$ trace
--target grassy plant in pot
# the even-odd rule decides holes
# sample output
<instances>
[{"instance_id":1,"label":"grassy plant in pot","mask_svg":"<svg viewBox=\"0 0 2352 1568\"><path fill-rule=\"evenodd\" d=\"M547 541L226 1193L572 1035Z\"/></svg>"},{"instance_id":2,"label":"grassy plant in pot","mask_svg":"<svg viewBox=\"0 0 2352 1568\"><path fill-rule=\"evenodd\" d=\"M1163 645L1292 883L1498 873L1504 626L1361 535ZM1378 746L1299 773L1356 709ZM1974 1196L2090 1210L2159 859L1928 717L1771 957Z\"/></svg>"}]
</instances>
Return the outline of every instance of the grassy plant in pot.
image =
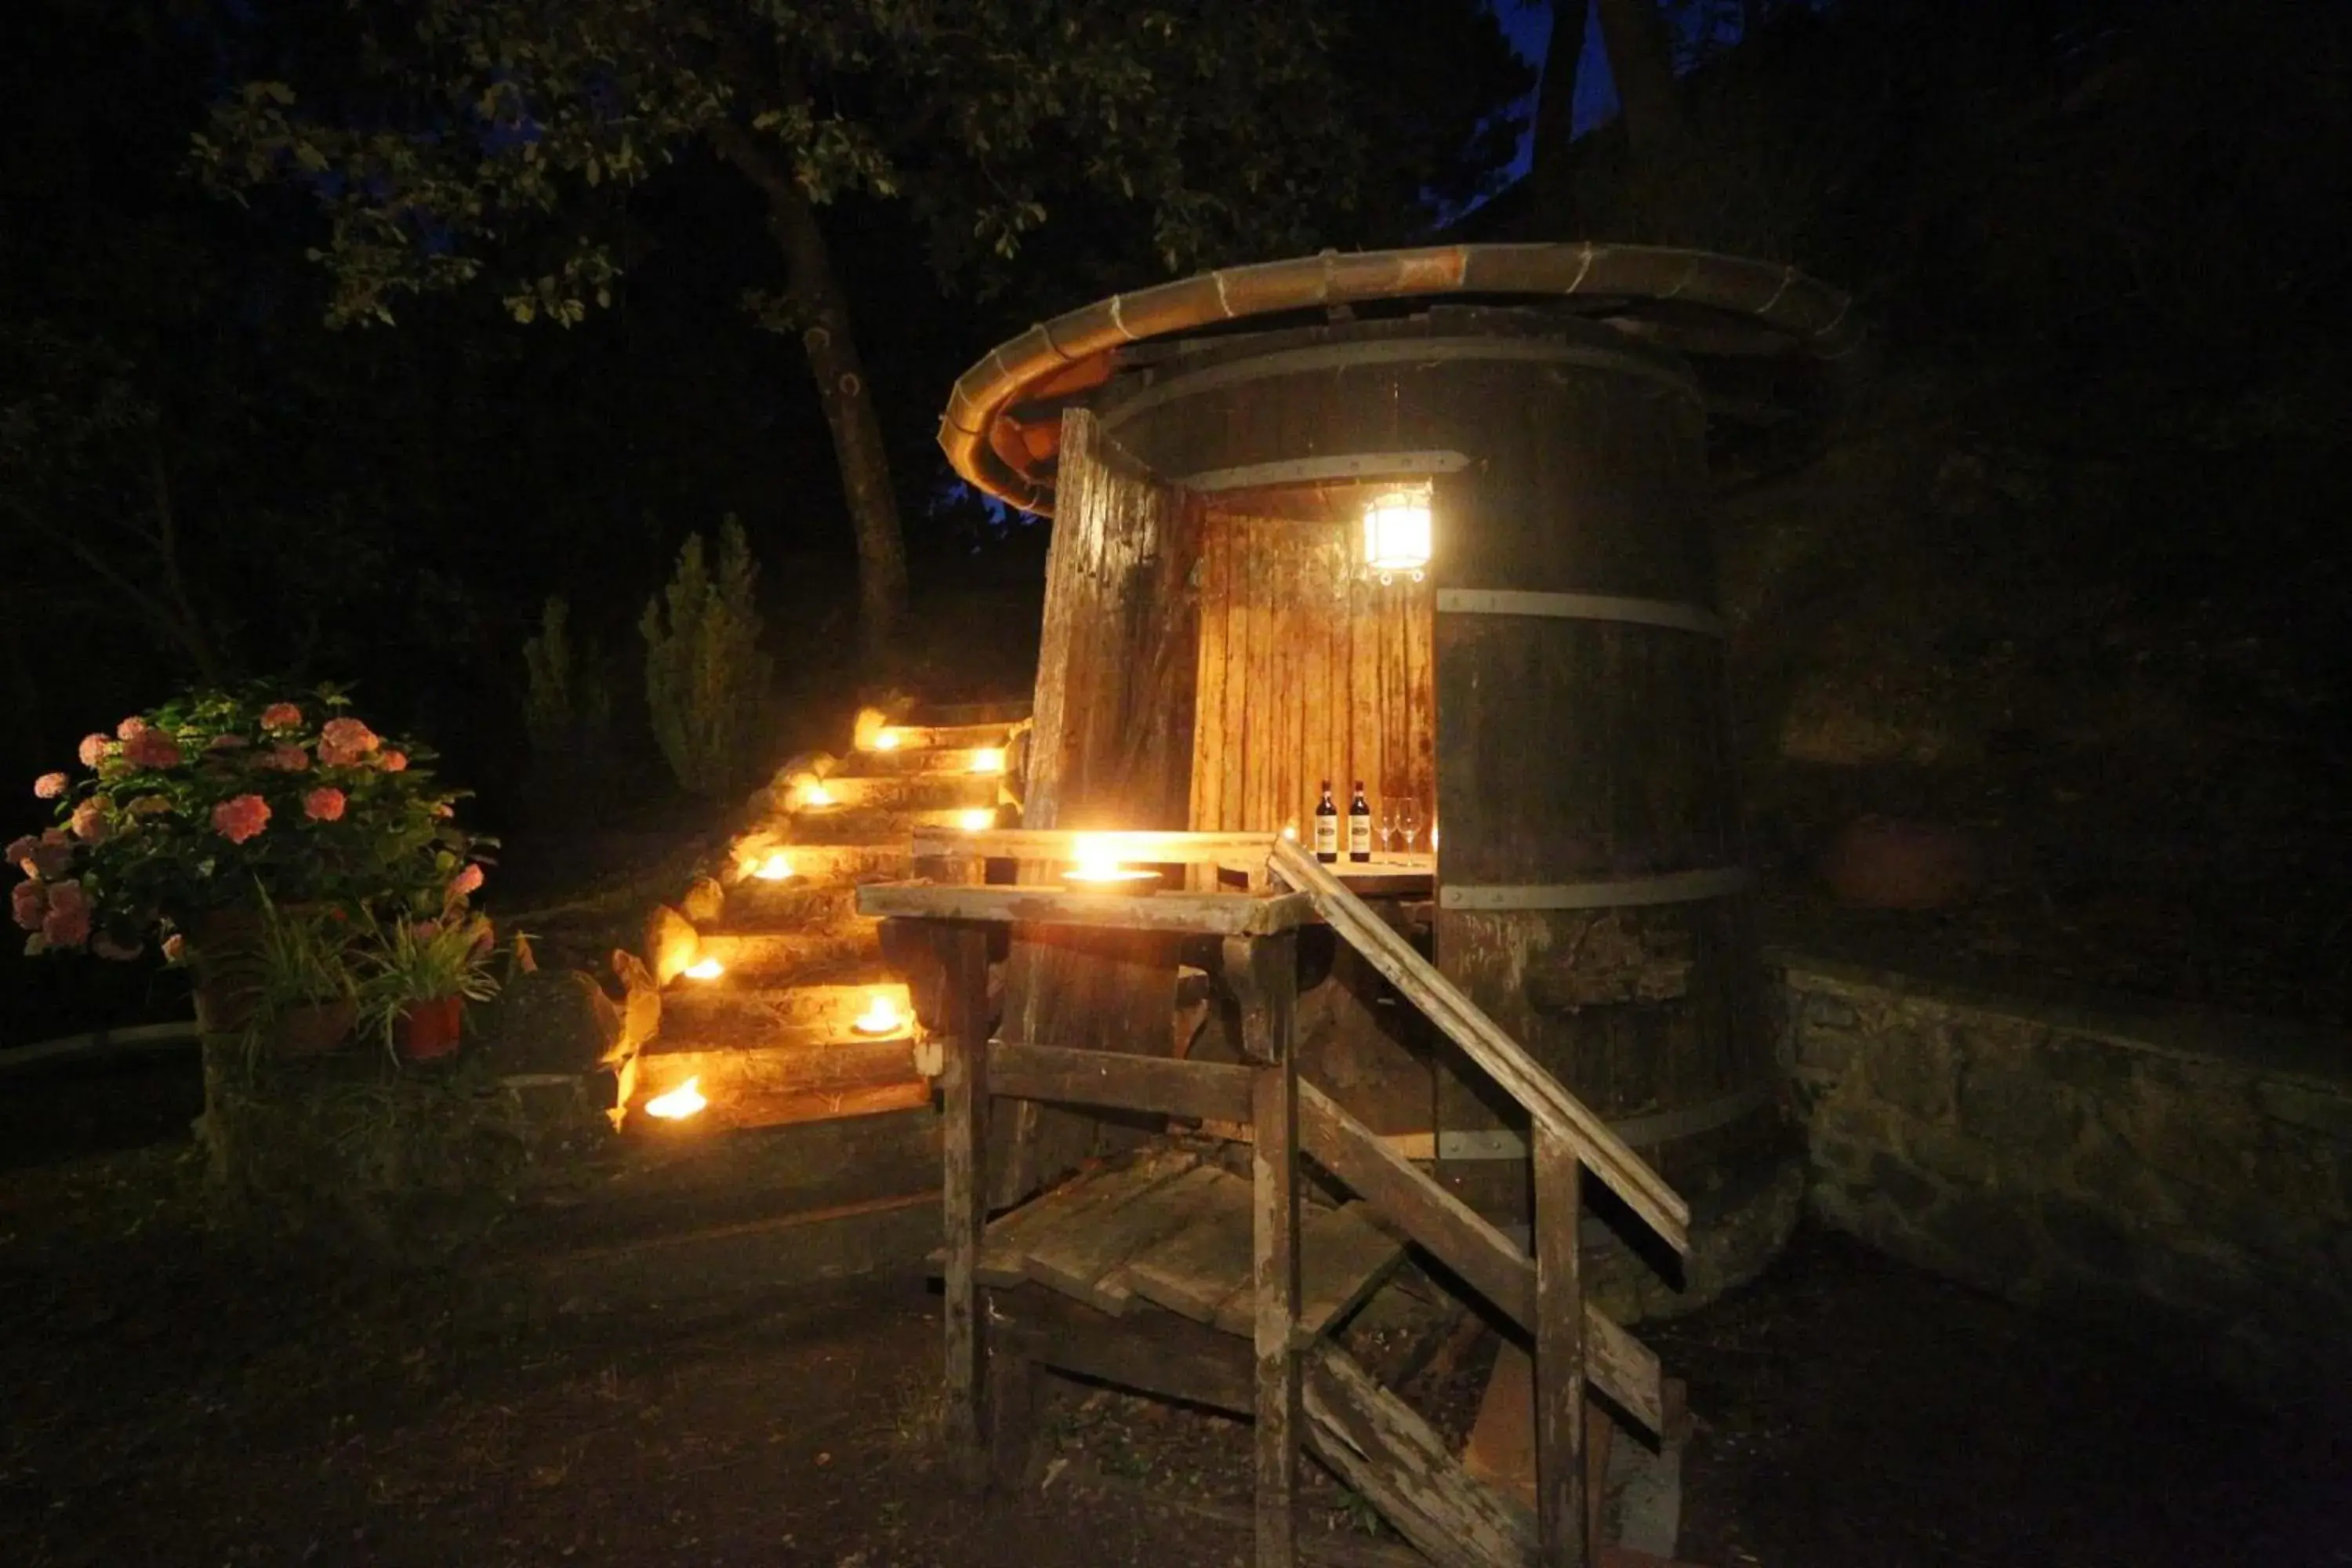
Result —
<instances>
[{"instance_id":1,"label":"grassy plant in pot","mask_svg":"<svg viewBox=\"0 0 2352 1568\"><path fill-rule=\"evenodd\" d=\"M350 1037L359 1018L360 996L353 967L353 928L345 911L330 904L280 908L264 894L260 898L257 921L250 945L223 963L239 994L240 1036L249 1055L266 1048L282 1056L310 1056L331 1050Z\"/></svg>"},{"instance_id":2,"label":"grassy plant in pot","mask_svg":"<svg viewBox=\"0 0 2352 1568\"><path fill-rule=\"evenodd\" d=\"M33 952L83 953L129 963L156 947L194 973L199 1026L212 1037L243 1036L265 1002L282 1016L307 1005L339 1007L352 997L349 945L370 926L457 917L481 879L481 840L455 826L457 793L436 785L424 747L380 735L352 713L341 691L325 688L289 696L275 690L196 691L82 740L79 773L49 772L35 781L34 795L52 806L53 825L9 843L5 858L25 879L11 889L11 912ZM336 986L323 980L331 950L346 973Z\"/></svg>"},{"instance_id":3,"label":"grassy plant in pot","mask_svg":"<svg viewBox=\"0 0 2352 1568\"><path fill-rule=\"evenodd\" d=\"M489 1000L499 989L488 965L495 936L488 917L454 910L444 918L417 921L396 921L374 925L361 952L361 1014L366 1027L404 1060L421 1061L446 1056L457 1048L465 1002Z\"/></svg>"}]
</instances>

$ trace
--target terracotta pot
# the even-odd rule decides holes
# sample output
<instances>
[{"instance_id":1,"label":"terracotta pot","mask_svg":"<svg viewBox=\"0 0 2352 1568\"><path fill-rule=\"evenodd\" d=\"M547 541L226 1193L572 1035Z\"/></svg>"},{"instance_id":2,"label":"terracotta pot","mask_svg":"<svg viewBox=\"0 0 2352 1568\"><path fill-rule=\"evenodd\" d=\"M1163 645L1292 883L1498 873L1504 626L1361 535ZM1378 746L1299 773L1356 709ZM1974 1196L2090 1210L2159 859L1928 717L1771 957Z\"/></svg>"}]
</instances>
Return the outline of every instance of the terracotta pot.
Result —
<instances>
[{"instance_id":1,"label":"terracotta pot","mask_svg":"<svg viewBox=\"0 0 2352 1568\"><path fill-rule=\"evenodd\" d=\"M265 1047L276 1055L289 1057L321 1055L337 1047L350 1037L356 1021L356 1002L347 998L330 1003L292 1007L283 1010L273 1021L264 1039Z\"/></svg>"},{"instance_id":2,"label":"terracotta pot","mask_svg":"<svg viewBox=\"0 0 2352 1568\"><path fill-rule=\"evenodd\" d=\"M401 1057L414 1062L444 1057L457 1049L460 1035L464 997L456 995L413 1003L401 1016L398 1038Z\"/></svg>"}]
</instances>

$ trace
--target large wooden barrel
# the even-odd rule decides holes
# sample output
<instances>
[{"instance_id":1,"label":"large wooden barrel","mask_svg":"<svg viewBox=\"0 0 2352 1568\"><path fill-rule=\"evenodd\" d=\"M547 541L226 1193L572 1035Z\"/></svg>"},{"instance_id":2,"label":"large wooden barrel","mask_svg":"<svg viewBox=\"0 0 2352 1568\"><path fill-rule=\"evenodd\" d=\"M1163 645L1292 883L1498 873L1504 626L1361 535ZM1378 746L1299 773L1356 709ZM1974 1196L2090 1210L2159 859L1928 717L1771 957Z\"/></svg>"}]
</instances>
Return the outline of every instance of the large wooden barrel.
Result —
<instances>
[{"instance_id":1,"label":"large wooden barrel","mask_svg":"<svg viewBox=\"0 0 2352 1568\"><path fill-rule=\"evenodd\" d=\"M1801 1190L1798 1147L1778 1106L1741 853L1722 638L1706 520L1706 414L1685 364L1615 330L1547 310L1454 306L1395 320L1351 321L1165 345L1114 379L1096 405L1103 435L1165 480L1216 493L1244 482L1261 495L1290 489L1343 514L1348 484L1420 473L1433 482L1438 965L1692 1199L1698 1243L1682 1294L1643 1291L1642 1308L1693 1302L1761 1266L1785 1237ZM1441 1173L1465 1199L1506 1223L1527 1215L1524 1121L1466 1061L1440 1073L1433 1116Z\"/></svg>"}]
</instances>

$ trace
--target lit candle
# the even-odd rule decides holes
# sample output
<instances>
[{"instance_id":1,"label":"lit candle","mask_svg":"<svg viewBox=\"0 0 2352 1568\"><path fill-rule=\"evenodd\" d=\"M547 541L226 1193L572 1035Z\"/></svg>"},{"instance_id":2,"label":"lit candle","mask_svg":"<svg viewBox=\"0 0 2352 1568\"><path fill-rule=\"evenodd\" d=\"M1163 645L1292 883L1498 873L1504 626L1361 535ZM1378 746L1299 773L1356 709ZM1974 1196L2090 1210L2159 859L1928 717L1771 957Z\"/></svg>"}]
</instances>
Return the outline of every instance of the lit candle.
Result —
<instances>
[{"instance_id":1,"label":"lit candle","mask_svg":"<svg viewBox=\"0 0 2352 1568\"><path fill-rule=\"evenodd\" d=\"M857 1033L871 1036L886 1036L898 1032L903 1026L904 1019L892 999L885 992L874 991L869 994L869 1003L865 1012L855 1019L852 1026Z\"/></svg>"},{"instance_id":2,"label":"lit candle","mask_svg":"<svg viewBox=\"0 0 2352 1568\"><path fill-rule=\"evenodd\" d=\"M779 881L791 879L794 875L788 854L782 851L771 852L751 873L758 880Z\"/></svg>"},{"instance_id":3,"label":"lit candle","mask_svg":"<svg viewBox=\"0 0 2352 1568\"><path fill-rule=\"evenodd\" d=\"M1004 769L1004 752L998 748L982 748L974 753L970 772L976 774L1000 774Z\"/></svg>"},{"instance_id":4,"label":"lit candle","mask_svg":"<svg viewBox=\"0 0 2352 1568\"><path fill-rule=\"evenodd\" d=\"M680 1120L693 1115L704 1109L709 1102L698 1091L698 1075L689 1078L676 1089L647 1100L643 1108L649 1116L663 1120Z\"/></svg>"},{"instance_id":5,"label":"lit candle","mask_svg":"<svg viewBox=\"0 0 2352 1568\"><path fill-rule=\"evenodd\" d=\"M963 812L959 820L961 829L967 832L977 832L990 828L995 821L995 812L985 808L971 808Z\"/></svg>"},{"instance_id":6,"label":"lit candle","mask_svg":"<svg viewBox=\"0 0 2352 1568\"><path fill-rule=\"evenodd\" d=\"M698 981L710 981L720 977L725 972L723 964L714 957L703 957L688 966L682 972L685 976Z\"/></svg>"},{"instance_id":7,"label":"lit candle","mask_svg":"<svg viewBox=\"0 0 2352 1568\"><path fill-rule=\"evenodd\" d=\"M1063 873L1064 883L1083 890L1140 894L1155 890L1160 879L1159 872L1126 868L1118 863L1116 842L1106 835L1080 834L1074 843L1075 868Z\"/></svg>"},{"instance_id":8,"label":"lit candle","mask_svg":"<svg viewBox=\"0 0 2352 1568\"><path fill-rule=\"evenodd\" d=\"M813 780L803 787L801 803L803 807L824 808L835 805L835 799L822 781Z\"/></svg>"},{"instance_id":9,"label":"lit candle","mask_svg":"<svg viewBox=\"0 0 2352 1568\"><path fill-rule=\"evenodd\" d=\"M869 743L869 749L878 752L886 752L897 750L902 742L901 733L896 729L885 728L875 732Z\"/></svg>"}]
</instances>

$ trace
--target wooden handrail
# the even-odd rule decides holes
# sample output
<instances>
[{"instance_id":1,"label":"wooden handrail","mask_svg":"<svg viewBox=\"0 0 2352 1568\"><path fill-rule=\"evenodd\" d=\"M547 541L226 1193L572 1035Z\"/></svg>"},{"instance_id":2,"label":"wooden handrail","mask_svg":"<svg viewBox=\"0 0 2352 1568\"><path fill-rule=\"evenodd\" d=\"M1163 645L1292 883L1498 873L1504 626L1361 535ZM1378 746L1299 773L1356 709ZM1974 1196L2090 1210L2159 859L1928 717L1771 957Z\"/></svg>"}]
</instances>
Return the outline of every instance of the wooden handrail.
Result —
<instances>
[{"instance_id":1,"label":"wooden handrail","mask_svg":"<svg viewBox=\"0 0 2352 1568\"><path fill-rule=\"evenodd\" d=\"M1578 1100L1474 1003L1332 875L1291 840L1276 839L1270 855L1273 868L1289 886L1310 896L1317 910L1395 987L1433 1020L1538 1123L1572 1144L1585 1164L1679 1254L1689 1254L1688 1205L1675 1191L1594 1113Z\"/></svg>"},{"instance_id":2,"label":"wooden handrail","mask_svg":"<svg viewBox=\"0 0 2352 1568\"><path fill-rule=\"evenodd\" d=\"M971 858L1057 861L1074 860L1079 840L1099 841L1123 862L1135 865L1207 864L1264 855L1275 839L1271 833L1086 830L1056 829L992 829L967 832L949 828L918 826L912 834L912 853L919 858Z\"/></svg>"}]
</instances>

